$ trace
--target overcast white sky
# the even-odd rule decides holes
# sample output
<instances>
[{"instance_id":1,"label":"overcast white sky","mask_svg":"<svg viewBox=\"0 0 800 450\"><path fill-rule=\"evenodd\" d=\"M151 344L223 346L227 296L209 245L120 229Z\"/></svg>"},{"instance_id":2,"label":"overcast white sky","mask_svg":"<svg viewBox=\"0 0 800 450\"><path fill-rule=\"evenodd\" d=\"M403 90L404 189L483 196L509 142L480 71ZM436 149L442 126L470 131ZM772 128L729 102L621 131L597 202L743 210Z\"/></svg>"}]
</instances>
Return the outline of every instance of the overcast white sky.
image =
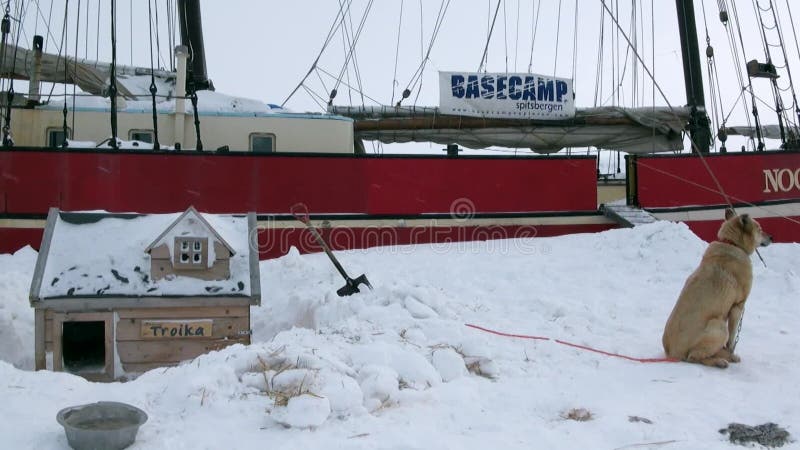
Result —
<instances>
[{"instance_id":1,"label":"overcast white sky","mask_svg":"<svg viewBox=\"0 0 800 450\"><path fill-rule=\"evenodd\" d=\"M601 0L506 0L501 3L488 52L487 70L491 72L527 72L531 61L531 72L573 78L577 106L624 104L628 106L653 105L653 85L606 14L602 91L596 89L602 5ZM201 1L208 71L218 91L280 104L306 73L319 51L343 0L305 0L260 2L240 0ZM438 0L374 0L355 50L363 93L387 105L408 85L427 50L442 1ZM419 85L404 104L438 105L437 71L473 71L478 68L497 0L451 0ZM638 25L635 32L639 51L672 105L685 104L685 98L675 2L662 0L637 0ZM725 30L718 18L717 0L695 1L704 72L705 29L702 9L705 5L711 41L716 53L723 90L722 104L726 114L732 111L729 124L745 124L743 107L735 104L739 90ZM118 0L118 52L121 63L148 66L147 1ZM77 47L79 56L95 56L98 3L102 4L99 54L108 55L108 2L101 0L83 0ZM736 2L744 36L747 59L766 60L751 0ZM800 62L786 6L793 3L795 19L800 18L800 5L791 0L772 0L780 15L791 68L800 72ZM338 76L345 59L346 44L340 28L321 58L319 67ZM41 12L35 15L31 1L24 26L27 37L44 28L44 17L48 15L49 1L38 2ZM321 111L319 104L302 88L285 106L298 111ZM631 2L606 0L631 38ZM333 78L315 71L305 85L324 97L333 86ZM356 31L370 0L351 1L348 33ZM359 92L340 85L336 104L362 104ZM153 0L160 10L162 59L166 61L166 0ZM71 18L67 31L70 55L75 53L75 17L79 1L70 3ZM771 93L767 79L756 80L759 97L771 104ZM764 123L776 123L775 113L766 104L758 104ZM50 52L60 36L61 24L51 21ZM344 81L357 86L355 65L351 64ZM614 71L625 74L617 96ZM62 17L64 5L55 1L53 17ZM776 61L784 61L780 49L774 48L772 55ZM665 100L656 92L654 104L665 105ZM396 53L398 59L395 92L393 86ZM620 57L613 54L618 36ZM785 76L779 81L782 88L790 84ZM710 92L706 90L706 103L710 107ZM771 13L765 13L765 21L772 22ZM769 39L778 42L775 33Z\"/></svg>"}]
</instances>

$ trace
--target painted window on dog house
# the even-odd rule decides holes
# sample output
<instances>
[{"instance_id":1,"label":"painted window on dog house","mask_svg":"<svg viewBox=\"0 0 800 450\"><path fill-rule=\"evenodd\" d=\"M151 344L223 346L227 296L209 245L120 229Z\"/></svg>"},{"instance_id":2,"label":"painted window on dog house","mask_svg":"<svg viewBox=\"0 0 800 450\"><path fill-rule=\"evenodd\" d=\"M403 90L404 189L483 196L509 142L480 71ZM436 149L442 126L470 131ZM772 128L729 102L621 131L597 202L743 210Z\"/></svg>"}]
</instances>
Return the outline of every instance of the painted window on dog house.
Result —
<instances>
[{"instance_id":1,"label":"painted window on dog house","mask_svg":"<svg viewBox=\"0 0 800 450\"><path fill-rule=\"evenodd\" d=\"M208 252L207 254L208 242L208 238L192 237L175 237L173 261L173 265L178 268L193 270L202 270L207 266Z\"/></svg>"}]
</instances>

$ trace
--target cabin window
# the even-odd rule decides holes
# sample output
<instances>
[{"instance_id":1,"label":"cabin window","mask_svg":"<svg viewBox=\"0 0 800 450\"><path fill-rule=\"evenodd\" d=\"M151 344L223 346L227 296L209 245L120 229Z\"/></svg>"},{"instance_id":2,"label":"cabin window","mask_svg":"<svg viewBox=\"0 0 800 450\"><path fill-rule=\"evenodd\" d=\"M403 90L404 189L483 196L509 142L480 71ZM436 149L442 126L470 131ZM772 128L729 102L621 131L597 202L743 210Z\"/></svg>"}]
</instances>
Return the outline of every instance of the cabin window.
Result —
<instances>
[{"instance_id":1,"label":"cabin window","mask_svg":"<svg viewBox=\"0 0 800 450\"><path fill-rule=\"evenodd\" d=\"M71 129L67 128L67 132L65 136L64 128L48 128L46 137L47 141L47 146L51 148L56 148L60 147L64 144L65 140L71 138Z\"/></svg>"},{"instance_id":2,"label":"cabin window","mask_svg":"<svg viewBox=\"0 0 800 450\"><path fill-rule=\"evenodd\" d=\"M272 133L250 133L250 151L258 153L267 153L275 151L275 135Z\"/></svg>"},{"instance_id":3,"label":"cabin window","mask_svg":"<svg viewBox=\"0 0 800 450\"><path fill-rule=\"evenodd\" d=\"M174 264L176 269L199 269L204 268L207 260L207 238L185 237L176 237L175 247L176 251L174 258Z\"/></svg>"},{"instance_id":4,"label":"cabin window","mask_svg":"<svg viewBox=\"0 0 800 450\"><path fill-rule=\"evenodd\" d=\"M133 141L139 141L153 144L154 140L154 132L151 130L130 130L129 135L129 139Z\"/></svg>"}]
</instances>

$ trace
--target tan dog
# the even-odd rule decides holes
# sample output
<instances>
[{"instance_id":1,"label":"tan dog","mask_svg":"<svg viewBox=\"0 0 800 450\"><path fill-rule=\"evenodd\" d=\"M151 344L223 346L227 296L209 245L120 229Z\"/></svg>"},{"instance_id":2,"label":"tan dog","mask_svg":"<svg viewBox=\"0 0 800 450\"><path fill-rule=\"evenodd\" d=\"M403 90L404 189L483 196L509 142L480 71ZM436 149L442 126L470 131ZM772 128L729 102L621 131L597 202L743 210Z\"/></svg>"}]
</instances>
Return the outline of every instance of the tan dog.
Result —
<instances>
[{"instance_id":1,"label":"tan dog","mask_svg":"<svg viewBox=\"0 0 800 450\"><path fill-rule=\"evenodd\" d=\"M724 222L717 235L718 240L709 244L698 267L687 280L665 327L662 342L668 356L685 361L723 368L727 367L729 362L739 362L739 357L733 354L737 331L743 312L743 307L752 287L752 268L750 256L758 246L765 246L771 244L771 237L763 232L759 224L746 214L738 216L731 210L727 210Z\"/></svg>"}]
</instances>

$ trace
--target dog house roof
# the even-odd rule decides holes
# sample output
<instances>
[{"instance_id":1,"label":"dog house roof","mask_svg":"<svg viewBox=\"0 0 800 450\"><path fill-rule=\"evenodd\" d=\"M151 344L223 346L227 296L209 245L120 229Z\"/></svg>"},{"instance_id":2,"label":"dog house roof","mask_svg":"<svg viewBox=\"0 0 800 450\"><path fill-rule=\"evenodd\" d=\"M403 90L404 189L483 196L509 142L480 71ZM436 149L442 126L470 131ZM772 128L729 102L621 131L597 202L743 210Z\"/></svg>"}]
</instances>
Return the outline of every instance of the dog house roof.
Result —
<instances>
[{"instance_id":1,"label":"dog house roof","mask_svg":"<svg viewBox=\"0 0 800 450\"><path fill-rule=\"evenodd\" d=\"M255 215L219 215L198 213L192 208L183 213L161 214L114 214L102 212L64 212L51 208L31 288L31 301L51 299L130 297L249 297L260 303L260 291L257 247L255 243ZM218 240L231 251L230 264L230 279L210 281L180 276L154 281L150 278L150 256L145 251L153 241L158 239L188 213L196 214L209 227L212 240Z\"/></svg>"}]
</instances>

